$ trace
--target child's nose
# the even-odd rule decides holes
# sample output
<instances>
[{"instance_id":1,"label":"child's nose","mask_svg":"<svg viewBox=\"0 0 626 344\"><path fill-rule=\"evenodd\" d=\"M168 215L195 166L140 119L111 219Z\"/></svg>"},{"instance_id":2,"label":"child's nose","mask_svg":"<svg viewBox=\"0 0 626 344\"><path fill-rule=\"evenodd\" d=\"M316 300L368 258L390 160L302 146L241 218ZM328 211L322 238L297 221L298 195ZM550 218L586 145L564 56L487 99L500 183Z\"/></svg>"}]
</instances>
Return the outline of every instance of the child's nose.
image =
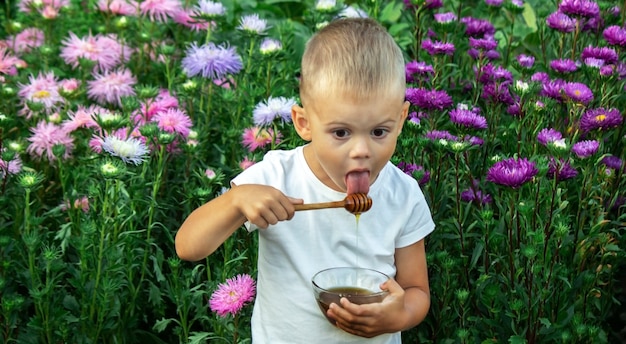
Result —
<instances>
[{"instance_id":1,"label":"child's nose","mask_svg":"<svg viewBox=\"0 0 626 344\"><path fill-rule=\"evenodd\" d=\"M357 138L359 137L355 138L354 139L351 151L351 157L354 158L369 158L371 151L370 143L368 139L364 138Z\"/></svg>"}]
</instances>

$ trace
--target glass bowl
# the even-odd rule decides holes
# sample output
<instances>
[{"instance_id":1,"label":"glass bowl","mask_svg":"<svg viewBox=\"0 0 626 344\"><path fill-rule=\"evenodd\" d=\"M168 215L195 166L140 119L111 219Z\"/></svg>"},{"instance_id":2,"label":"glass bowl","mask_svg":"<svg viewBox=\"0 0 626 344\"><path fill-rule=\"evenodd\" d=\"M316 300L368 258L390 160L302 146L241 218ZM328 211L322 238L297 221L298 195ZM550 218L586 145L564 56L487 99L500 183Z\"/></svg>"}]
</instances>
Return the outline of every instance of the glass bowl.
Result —
<instances>
[{"instance_id":1,"label":"glass bowl","mask_svg":"<svg viewBox=\"0 0 626 344\"><path fill-rule=\"evenodd\" d=\"M364 304L381 302L389 293L380 289L380 285L389 279L388 275L372 269L352 267L337 267L321 270L312 277L312 285L315 298L324 316L334 325L334 320L327 317L327 311L331 303L335 303L339 306L339 300L343 297L347 298L350 302L357 304Z\"/></svg>"}]
</instances>

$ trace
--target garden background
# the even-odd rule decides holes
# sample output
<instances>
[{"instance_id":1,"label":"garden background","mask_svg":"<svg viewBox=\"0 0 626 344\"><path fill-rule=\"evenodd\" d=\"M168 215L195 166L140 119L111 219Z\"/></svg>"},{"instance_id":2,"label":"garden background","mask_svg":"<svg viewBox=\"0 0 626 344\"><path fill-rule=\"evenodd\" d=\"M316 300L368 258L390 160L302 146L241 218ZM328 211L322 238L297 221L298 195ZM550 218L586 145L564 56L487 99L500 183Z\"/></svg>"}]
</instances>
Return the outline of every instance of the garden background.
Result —
<instances>
[{"instance_id":1,"label":"garden background","mask_svg":"<svg viewBox=\"0 0 626 344\"><path fill-rule=\"evenodd\" d=\"M388 1L236 0L219 2L187 0L10 0L1 3L0 45L0 343L157 343L250 342L250 305L226 314L212 311L209 302L213 293L237 275L255 276L256 237L241 229L214 254L201 262L181 262L175 254L173 239L187 213L224 191L232 177L261 158L268 149L288 149L302 143L289 124L289 107L298 100L298 64L307 38L336 17L369 16L384 24L404 51L407 64L407 95L412 112L392 161L421 184L438 227L426 240L432 295L431 313L421 325L402 334L405 343L613 343L622 341L624 289L625 165L626 2L581 0Z\"/></svg>"}]
</instances>

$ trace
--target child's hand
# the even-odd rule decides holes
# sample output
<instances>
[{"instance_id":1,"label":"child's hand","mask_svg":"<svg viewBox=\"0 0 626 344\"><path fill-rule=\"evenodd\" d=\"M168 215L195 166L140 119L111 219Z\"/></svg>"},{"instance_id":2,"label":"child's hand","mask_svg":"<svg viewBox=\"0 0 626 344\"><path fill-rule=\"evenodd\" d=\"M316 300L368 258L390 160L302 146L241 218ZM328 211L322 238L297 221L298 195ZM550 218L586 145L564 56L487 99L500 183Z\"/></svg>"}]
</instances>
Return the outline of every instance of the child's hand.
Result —
<instances>
[{"instance_id":1,"label":"child's hand","mask_svg":"<svg viewBox=\"0 0 626 344\"><path fill-rule=\"evenodd\" d=\"M334 303L330 305L327 315L336 320L337 327L349 333L363 337L370 338L385 333L391 333L399 331L403 328L407 317L404 307L404 297L405 291L394 279L390 279L381 285L381 290L388 290L389 294L382 302L378 303L360 305L352 303L346 298L340 299L341 306Z\"/></svg>"},{"instance_id":2,"label":"child's hand","mask_svg":"<svg viewBox=\"0 0 626 344\"><path fill-rule=\"evenodd\" d=\"M247 184L233 187L229 192L234 191L236 194L233 199L233 204L244 216L249 221L260 228L265 229L270 225L274 225L279 221L289 220L293 217L295 212L294 205L303 203L303 199L298 199L287 196L277 189L271 186L252 184Z\"/></svg>"}]
</instances>

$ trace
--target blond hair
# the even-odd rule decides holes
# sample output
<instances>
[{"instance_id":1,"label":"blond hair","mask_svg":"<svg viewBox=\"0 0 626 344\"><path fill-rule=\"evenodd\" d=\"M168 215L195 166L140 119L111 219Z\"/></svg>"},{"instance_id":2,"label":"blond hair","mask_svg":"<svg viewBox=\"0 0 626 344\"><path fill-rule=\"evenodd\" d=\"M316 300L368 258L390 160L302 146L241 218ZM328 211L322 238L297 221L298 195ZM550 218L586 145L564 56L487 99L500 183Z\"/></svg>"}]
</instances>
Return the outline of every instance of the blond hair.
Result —
<instances>
[{"instance_id":1,"label":"blond hair","mask_svg":"<svg viewBox=\"0 0 626 344\"><path fill-rule=\"evenodd\" d=\"M372 19L364 18L346 18L333 21L313 36L307 43L302 59L300 93L303 104L314 96L334 95L349 96L361 99L383 92L382 95L391 95L398 94L398 97L404 97L405 83L405 66L402 52L394 40L382 26Z\"/></svg>"}]
</instances>

